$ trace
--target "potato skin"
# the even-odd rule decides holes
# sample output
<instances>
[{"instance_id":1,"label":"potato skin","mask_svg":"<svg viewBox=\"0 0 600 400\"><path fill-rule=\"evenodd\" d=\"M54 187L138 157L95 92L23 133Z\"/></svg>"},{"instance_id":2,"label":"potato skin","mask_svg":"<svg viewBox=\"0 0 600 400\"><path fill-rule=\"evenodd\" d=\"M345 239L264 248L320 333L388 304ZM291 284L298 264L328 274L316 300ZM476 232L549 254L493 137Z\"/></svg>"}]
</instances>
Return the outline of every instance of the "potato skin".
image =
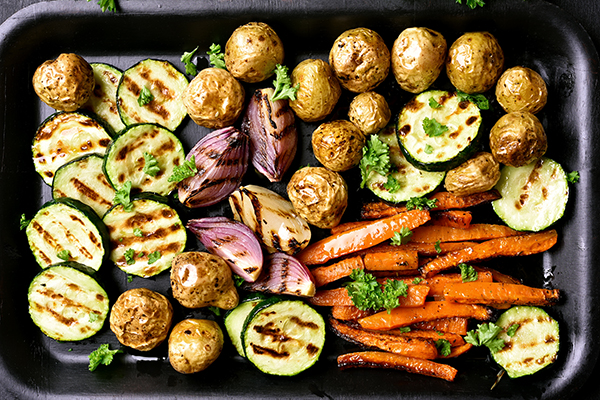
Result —
<instances>
[{"instance_id":1,"label":"potato skin","mask_svg":"<svg viewBox=\"0 0 600 400\"><path fill-rule=\"evenodd\" d=\"M234 308L239 303L239 296L233 282L231 269L221 257L204 252L184 252L179 254L173 259L170 278L173 297L183 306L189 308L197 308L209 306L213 306L228 310Z\"/></svg>"},{"instance_id":2,"label":"potato skin","mask_svg":"<svg viewBox=\"0 0 600 400\"><path fill-rule=\"evenodd\" d=\"M536 116L528 112L511 112L501 117L492 128L490 134L490 146L492 154L497 161L503 164L519 167L528 164L544 155L547 149L547 138L543 126Z\"/></svg>"},{"instance_id":3,"label":"potato skin","mask_svg":"<svg viewBox=\"0 0 600 400\"><path fill-rule=\"evenodd\" d=\"M343 177L339 174L322 167L305 167L295 172L291 178L287 186L288 197L299 214L306 219L308 223L323 229L328 229L338 225L347 207L348 201L348 187Z\"/></svg>"},{"instance_id":4,"label":"potato skin","mask_svg":"<svg viewBox=\"0 0 600 400\"><path fill-rule=\"evenodd\" d=\"M222 331L217 323L211 320L195 319L185 319L174 326L168 340L168 350L169 360L173 368L178 372L185 374L189 374L199 372L205 369L213 363L219 356L223 348L224 340Z\"/></svg>"},{"instance_id":5,"label":"potato skin","mask_svg":"<svg viewBox=\"0 0 600 400\"><path fill-rule=\"evenodd\" d=\"M331 171L342 172L358 165L362 156L362 150L366 141L365 135L352 122L344 120L336 120L321 124L313 133L312 138L312 145L314 154L318 161Z\"/></svg>"},{"instance_id":6,"label":"potato skin","mask_svg":"<svg viewBox=\"0 0 600 400\"><path fill-rule=\"evenodd\" d=\"M123 345L142 351L148 351L156 347L166 339L173 319L173 307L167 298L161 294L145 288L136 288L122 293L112 307L110 315L110 328Z\"/></svg>"},{"instance_id":7,"label":"potato skin","mask_svg":"<svg viewBox=\"0 0 600 400\"><path fill-rule=\"evenodd\" d=\"M380 35L371 29L365 28L356 28L345 31L335 40L329 54L329 63L332 67L335 74L344 88L352 92L360 93L374 89L387 77L390 67L390 52Z\"/></svg>"},{"instance_id":8,"label":"potato skin","mask_svg":"<svg viewBox=\"0 0 600 400\"><path fill-rule=\"evenodd\" d=\"M327 62L319 59L308 59L299 63L293 70L290 77L292 82L292 88L299 84L299 88L296 94L296 100L290 100L289 104L292 109L299 118L306 122L315 122L323 119L332 112L338 101L341 95L341 87L330 66Z\"/></svg>"},{"instance_id":9,"label":"potato skin","mask_svg":"<svg viewBox=\"0 0 600 400\"><path fill-rule=\"evenodd\" d=\"M260 82L273 75L276 65L283 63L284 55L283 43L273 29L267 24L260 22L251 22L236 28L226 43L224 60L228 71L236 78L244 82L251 83Z\"/></svg>"},{"instance_id":10,"label":"potato skin","mask_svg":"<svg viewBox=\"0 0 600 400\"><path fill-rule=\"evenodd\" d=\"M33 76L32 83L36 93L42 101L54 109L62 111L75 111L85 104L91 95L95 84L92 67L87 61L77 54L69 53L62 53L54 60L50 60L46 61L37 68Z\"/></svg>"},{"instance_id":11,"label":"potato skin","mask_svg":"<svg viewBox=\"0 0 600 400\"><path fill-rule=\"evenodd\" d=\"M529 68L520 66L516 66L508 69L501 75L496 85L495 94L498 102L506 112L521 111L527 111L535 115L546 105L548 93L545 81L537 72Z\"/></svg>"},{"instance_id":12,"label":"potato skin","mask_svg":"<svg viewBox=\"0 0 600 400\"><path fill-rule=\"evenodd\" d=\"M419 93L424 91L429 88L438 77L442 70L446 61L447 49L447 43L444 37L438 32L429 28L419 27L414 27L403 30L393 44L391 52L391 64L393 73L397 82L402 89L411 93Z\"/></svg>"},{"instance_id":13,"label":"potato skin","mask_svg":"<svg viewBox=\"0 0 600 400\"><path fill-rule=\"evenodd\" d=\"M462 35L452 44L449 50L446 65L446 72L451 82L457 89L469 94L485 92L494 86L502 72L504 64L504 54L496 38L490 32L470 32Z\"/></svg>"},{"instance_id":14,"label":"potato skin","mask_svg":"<svg viewBox=\"0 0 600 400\"><path fill-rule=\"evenodd\" d=\"M492 189L498 181L500 177L500 164L496 161L491 153L485 152L480 152L470 159L453 169L447 172L444 183L446 190L458 196L463 196L476 193L480 193Z\"/></svg>"},{"instance_id":15,"label":"potato skin","mask_svg":"<svg viewBox=\"0 0 600 400\"><path fill-rule=\"evenodd\" d=\"M183 93L183 103L188 113L194 122L201 126L213 129L218 129L230 126L236 121L243 111L245 98L245 92L243 86L228 71L218 68L207 68L200 71L190 83Z\"/></svg>"},{"instance_id":16,"label":"potato skin","mask_svg":"<svg viewBox=\"0 0 600 400\"><path fill-rule=\"evenodd\" d=\"M349 119L366 135L372 134L377 132L386 126L391 118L391 112L388 104L385 98L381 95L372 91L357 94L350 104L348 114Z\"/></svg>"}]
</instances>

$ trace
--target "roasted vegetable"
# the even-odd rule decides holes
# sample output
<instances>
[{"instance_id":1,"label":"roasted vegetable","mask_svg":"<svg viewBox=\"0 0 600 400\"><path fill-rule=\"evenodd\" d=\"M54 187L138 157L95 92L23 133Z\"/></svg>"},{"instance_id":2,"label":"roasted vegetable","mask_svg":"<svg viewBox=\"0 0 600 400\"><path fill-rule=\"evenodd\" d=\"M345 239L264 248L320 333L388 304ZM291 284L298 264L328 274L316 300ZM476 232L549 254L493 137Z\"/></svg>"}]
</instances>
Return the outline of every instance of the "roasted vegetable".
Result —
<instances>
[{"instance_id":1,"label":"roasted vegetable","mask_svg":"<svg viewBox=\"0 0 600 400\"><path fill-rule=\"evenodd\" d=\"M205 369L213 363L220 356L224 343L224 338L220 327L215 321L200 319L185 319L175 325L168 339L168 350L169 360L174 369L181 373L187 374L199 372Z\"/></svg>"},{"instance_id":2,"label":"roasted vegetable","mask_svg":"<svg viewBox=\"0 0 600 400\"><path fill-rule=\"evenodd\" d=\"M444 183L446 190L456 195L461 196L488 191L494 187L500 178L500 165L490 153L484 152L480 152L470 159L453 169L447 172Z\"/></svg>"},{"instance_id":3,"label":"roasted vegetable","mask_svg":"<svg viewBox=\"0 0 600 400\"><path fill-rule=\"evenodd\" d=\"M342 172L358 165L362 156L362 150L365 144L366 140L365 136L355 124L345 120L336 120L321 124L312 134L312 146L315 157L327 168L336 172Z\"/></svg>"},{"instance_id":4,"label":"roasted vegetable","mask_svg":"<svg viewBox=\"0 0 600 400\"><path fill-rule=\"evenodd\" d=\"M390 120L391 116L391 112L388 104L383 96L372 91L361 93L354 97L349 107L348 114L349 119L366 135L373 134L386 126Z\"/></svg>"},{"instance_id":5,"label":"roasted vegetable","mask_svg":"<svg viewBox=\"0 0 600 400\"><path fill-rule=\"evenodd\" d=\"M547 101L548 92L545 81L536 71L526 67L517 66L506 70L500 77L496 85L495 94L498 101L502 107L506 112L521 111L526 111L535 114L541 110L545 105Z\"/></svg>"},{"instance_id":6,"label":"roasted vegetable","mask_svg":"<svg viewBox=\"0 0 600 400\"><path fill-rule=\"evenodd\" d=\"M501 117L492 128L490 132L490 146L492 154L497 161L503 164L515 167L520 167L528 164L544 155L548 147L545 131L543 126L536 116L528 112L511 112Z\"/></svg>"},{"instance_id":7,"label":"roasted vegetable","mask_svg":"<svg viewBox=\"0 0 600 400\"><path fill-rule=\"evenodd\" d=\"M310 297L314 295L316 289L314 279L306 266L300 262L294 257L284 253L278 252L267 256L265 260L264 271L260 278L253 283L244 285L244 289L252 291L276 294L282 294L306 297Z\"/></svg>"}]
</instances>

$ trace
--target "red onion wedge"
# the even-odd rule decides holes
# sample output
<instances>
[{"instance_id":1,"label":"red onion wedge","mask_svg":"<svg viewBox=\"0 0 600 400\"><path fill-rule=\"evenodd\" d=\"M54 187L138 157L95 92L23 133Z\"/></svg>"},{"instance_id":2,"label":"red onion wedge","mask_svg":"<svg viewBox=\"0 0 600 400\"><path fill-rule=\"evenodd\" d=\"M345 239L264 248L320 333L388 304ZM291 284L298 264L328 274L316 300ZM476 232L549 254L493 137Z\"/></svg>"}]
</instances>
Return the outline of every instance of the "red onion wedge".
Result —
<instances>
[{"instance_id":1,"label":"red onion wedge","mask_svg":"<svg viewBox=\"0 0 600 400\"><path fill-rule=\"evenodd\" d=\"M201 139L191 150L187 156L188 161L193 155L198 172L194 176L184 179L179 183L178 196L181 203L191 208L202 207L215 204L224 199L240 186L243 177L247 169L249 157L249 140L246 134L232 127L228 127L211 132Z\"/></svg>"},{"instance_id":2,"label":"red onion wedge","mask_svg":"<svg viewBox=\"0 0 600 400\"><path fill-rule=\"evenodd\" d=\"M225 217L207 217L209 218L193 219L188 221L187 228L196 235L209 252L222 258L228 263L234 273L238 275L248 282L254 282L261 273L263 265L263 255L261 246L258 240L252 231L247 226L240 222L231 220Z\"/></svg>"},{"instance_id":3,"label":"red onion wedge","mask_svg":"<svg viewBox=\"0 0 600 400\"><path fill-rule=\"evenodd\" d=\"M244 288L251 291L263 292L277 294L284 294L305 297L312 297L315 293L315 282L313 277L308 268L302 263L294 257L284 253L279 252L268 255L265 260L263 275L253 283L245 284Z\"/></svg>"}]
</instances>

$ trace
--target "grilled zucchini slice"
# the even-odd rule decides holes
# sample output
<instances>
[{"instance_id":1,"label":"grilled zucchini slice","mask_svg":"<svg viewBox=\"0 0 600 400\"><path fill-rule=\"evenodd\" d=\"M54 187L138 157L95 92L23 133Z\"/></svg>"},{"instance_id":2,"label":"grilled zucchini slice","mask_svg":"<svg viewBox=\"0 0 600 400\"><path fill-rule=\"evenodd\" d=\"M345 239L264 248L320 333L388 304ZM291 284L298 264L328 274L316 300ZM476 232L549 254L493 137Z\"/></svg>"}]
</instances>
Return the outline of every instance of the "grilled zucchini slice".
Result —
<instances>
[{"instance_id":1,"label":"grilled zucchini slice","mask_svg":"<svg viewBox=\"0 0 600 400\"><path fill-rule=\"evenodd\" d=\"M77 200L69 198L59 198L45 203L28 224L26 230L26 234L30 248L38 264L43 268L64 261L73 261L87 266L97 271L101 266L108 253L108 233L105 226L93 209Z\"/></svg>"},{"instance_id":2,"label":"grilled zucchini slice","mask_svg":"<svg viewBox=\"0 0 600 400\"><path fill-rule=\"evenodd\" d=\"M446 171L455 167L467 160L470 155L476 150L482 120L479 109L476 104L468 101L461 101L456 94L444 91L434 90L420 93L405 105L399 116L397 130L398 138L403 152L407 160L416 167L428 171Z\"/></svg>"},{"instance_id":3,"label":"grilled zucchini slice","mask_svg":"<svg viewBox=\"0 0 600 400\"><path fill-rule=\"evenodd\" d=\"M430 172L418 169L406 160L400 148L394 126L390 125L376 134L380 141L388 146L391 166L389 175L385 176L376 171L371 170L366 180L365 185L376 195L384 200L396 203L410 200L415 197L421 197L433 191L444 180L445 172ZM390 181L393 182L390 186Z\"/></svg>"},{"instance_id":4,"label":"grilled zucchini slice","mask_svg":"<svg viewBox=\"0 0 600 400\"><path fill-rule=\"evenodd\" d=\"M494 360L503 367L511 378L515 378L532 374L551 364L556 360L559 349L559 323L551 317L541 308L529 306L515 306L503 313L495 324L504 329L497 337L505 341L504 349L492 353ZM508 329L515 324L519 326L512 337L507 334Z\"/></svg>"},{"instance_id":5,"label":"grilled zucchini slice","mask_svg":"<svg viewBox=\"0 0 600 400\"><path fill-rule=\"evenodd\" d=\"M58 112L47 118L39 127L33 141L32 150L34 164L36 170L47 184L51 186L56 170L61 166L74 159L90 153L104 154L111 141L111 137L106 129L96 120L89 116L79 112Z\"/></svg>"},{"instance_id":6,"label":"grilled zucchini slice","mask_svg":"<svg viewBox=\"0 0 600 400\"><path fill-rule=\"evenodd\" d=\"M495 187L501 195L500 199L493 201L493 208L496 213L507 225L516 230L535 231L540 231L548 227L561 218L565 210L569 195L567 176L560 164L546 157L542 158L525 166L520 167L504 166L501 171L501 176Z\"/></svg>"},{"instance_id":7,"label":"grilled zucchini slice","mask_svg":"<svg viewBox=\"0 0 600 400\"><path fill-rule=\"evenodd\" d=\"M106 122L114 132L118 133L123 130L125 126L120 117L116 101L116 94L118 86L122 76L122 71L110 65L102 63L91 63L95 82L94 89L89 99L82 108L95 114Z\"/></svg>"},{"instance_id":8,"label":"grilled zucchini slice","mask_svg":"<svg viewBox=\"0 0 600 400\"><path fill-rule=\"evenodd\" d=\"M106 292L93 277L75 268L73 263L61 263L49 267L38 274L32 281L29 287L28 294L29 313L33 321L41 330L44 334L58 341L78 341L91 337L102 328L109 311L109 299Z\"/></svg>"},{"instance_id":9,"label":"grilled zucchini slice","mask_svg":"<svg viewBox=\"0 0 600 400\"><path fill-rule=\"evenodd\" d=\"M97 215L101 217L113 206L113 200L115 196L115 191L108 181L102 169L103 163L103 156L96 154L89 154L71 161L58 169L54 177L52 185L52 194L54 199L68 197L76 199L93 208Z\"/></svg>"},{"instance_id":10,"label":"grilled zucchini slice","mask_svg":"<svg viewBox=\"0 0 600 400\"><path fill-rule=\"evenodd\" d=\"M132 183L132 189L141 192L152 192L161 195L168 195L176 186L178 182L169 182L169 178L176 167L181 165L185 160L185 154L182 144L174 134L165 128L155 124L139 124L127 128L110 146L104 159L103 169L111 185L117 190L121 189L128 180ZM157 168L153 173L149 169L153 162Z\"/></svg>"},{"instance_id":11,"label":"grilled zucchini slice","mask_svg":"<svg viewBox=\"0 0 600 400\"><path fill-rule=\"evenodd\" d=\"M154 123L159 124L173 131L181 124L187 113L182 101L182 95L189 82L183 73L179 72L172 64L166 61L151 59L146 59L126 70L123 74L117 89L117 100L118 110L122 120L127 126L139 123ZM149 91L150 95L146 104L142 101L139 102L140 96L144 97L144 91Z\"/></svg>"},{"instance_id":12,"label":"grilled zucchini slice","mask_svg":"<svg viewBox=\"0 0 600 400\"><path fill-rule=\"evenodd\" d=\"M109 232L111 249L110 258L120 269L129 274L146 278L156 275L169 268L174 257L185 249L187 237L186 231L176 211L166 204L166 199L151 194L141 194L131 201L131 207L129 211L121 204L115 206L106 213L103 220Z\"/></svg>"},{"instance_id":13,"label":"grilled zucchini slice","mask_svg":"<svg viewBox=\"0 0 600 400\"><path fill-rule=\"evenodd\" d=\"M245 357L244 349L243 348L241 334L244 327L244 324L249 314L253 311L254 307L260 303L265 299L264 295L257 293L241 301L234 309L230 310L225 314L224 321L225 328L232 343L240 356Z\"/></svg>"}]
</instances>

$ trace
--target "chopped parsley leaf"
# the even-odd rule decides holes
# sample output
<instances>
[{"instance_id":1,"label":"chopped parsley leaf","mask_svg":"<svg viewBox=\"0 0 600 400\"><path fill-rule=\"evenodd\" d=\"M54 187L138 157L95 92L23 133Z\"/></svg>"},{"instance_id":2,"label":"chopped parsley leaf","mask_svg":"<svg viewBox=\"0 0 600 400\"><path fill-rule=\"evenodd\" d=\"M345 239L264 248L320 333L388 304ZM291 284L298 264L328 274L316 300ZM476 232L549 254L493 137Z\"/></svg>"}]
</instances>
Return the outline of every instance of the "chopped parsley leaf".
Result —
<instances>
[{"instance_id":1,"label":"chopped parsley leaf","mask_svg":"<svg viewBox=\"0 0 600 400\"><path fill-rule=\"evenodd\" d=\"M401 186L399 181L391 175L389 175L388 174L386 183L384 183L383 187L391 193L394 193L401 189Z\"/></svg>"},{"instance_id":2,"label":"chopped parsley leaf","mask_svg":"<svg viewBox=\"0 0 600 400\"><path fill-rule=\"evenodd\" d=\"M161 258L161 253L158 251L154 251L148 255L148 264L152 264L157 261Z\"/></svg>"},{"instance_id":3,"label":"chopped parsley leaf","mask_svg":"<svg viewBox=\"0 0 600 400\"><path fill-rule=\"evenodd\" d=\"M400 231L396 231L395 230L394 235L391 239L391 244L395 246L397 246L408 243L410 240L413 234L411 230L405 227L402 227Z\"/></svg>"},{"instance_id":4,"label":"chopped parsley leaf","mask_svg":"<svg viewBox=\"0 0 600 400\"><path fill-rule=\"evenodd\" d=\"M422 123L423 131L430 137L437 137L442 135L450 129L445 125L440 124L437 120L431 118L425 117Z\"/></svg>"},{"instance_id":5,"label":"chopped parsley leaf","mask_svg":"<svg viewBox=\"0 0 600 400\"><path fill-rule=\"evenodd\" d=\"M414 209L423 210L426 208L433 209L431 208L436 208L437 199L429 199L425 197L413 197L406 202L406 209L409 211Z\"/></svg>"},{"instance_id":6,"label":"chopped parsley leaf","mask_svg":"<svg viewBox=\"0 0 600 400\"><path fill-rule=\"evenodd\" d=\"M198 172L195 161L195 157L193 154L190 159L186 160L179 166L175 166L172 174L168 179L169 182L179 182L187 178L194 176Z\"/></svg>"},{"instance_id":7,"label":"chopped parsley leaf","mask_svg":"<svg viewBox=\"0 0 600 400\"><path fill-rule=\"evenodd\" d=\"M133 203L131 202L130 195L132 185L131 181L127 181L122 188L116 191L113 201L114 205L120 204L126 212L130 212L133 207Z\"/></svg>"},{"instance_id":8,"label":"chopped parsley leaf","mask_svg":"<svg viewBox=\"0 0 600 400\"><path fill-rule=\"evenodd\" d=\"M154 100L154 96L149 89L145 86L141 89L141 90L137 100L139 106L143 106L148 104L152 101Z\"/></svg>"},{"instance_id":9,"label":"chopped parsley leaf","mask_svg":"<svg viewBox=\"0 0 600 400\"><path fill-rule=\"evenodd\" d=\"M153 177L154 177L160 172L160 168L158 164L158 160L151 154L147 152L144 152L143 154L145 165L144 163L143 171L144 173Z\"/></svg>"},{"instance_id":10,"label":"chopped parsley leaf","mask_svg":"<svg viewBox=\"0 0 600 400\"><path fill-rule=\"evenodd\" d=\"M107 10L112 12L116 12L116 0L100 0L96 3L101 7L102 12L104 12ZM89 2L92 0L86 0Z\"/></svg>"},{"instance_id":11,"label":"chopped parsley leaf","mask_svg":"<svg viewBox=\"0 0 600 400\"><path fill-rule=\"evenodd\" d=\"M437 109L442 107L442 105L438 102L432 97L430 97L428 103L431 108Z\"/></svg>"},{"instance_id":12,"label":"chopped parsley leaf","mask_svg":"<svg viewBox=\"0 0 600 400\"><path fill-rule=\"evenodd\" d=\"M226 69L226 65L224 59L225 54L221 52L221 45L212 43L207 53L209 56L209 62L213 67L222 69Z\"/></svg>"},{"instance_id":13,"label":"chopped parsley leaf","mask_svg":"<svg viewBox=\"0 0 600 400\"><path fill-rule=\"evenodd\" d=\"M567 179L568 183L572 183L571 184L579 182L580 176L578 171L573 171L567 174Z\"/></svg>"},{"instance_id":14,"label":"chopped parsley leaf","mask_svg":"<svg viewBox=\"0 0 600 400\"><path fill-rule=\"evenodd\" d=\"M516 324L512 324L506 331L506 333L509 337L513 337L520 326L519 324L515 323Z\"/></svg>"},{"instance_id":15,"label":"chopped parsley leaf","mask_svg":"<svg viewBox=\"0 0 600 400\"><path fill-rule=\"evenodd\" d=\"M404 281L398 280L387 280L381 285L372 274L367 273L362 269L354 269L349 277L354 281L346 283L346 289L355 306L362 310L372 309L377 310L384 308L389 312L399 305L399 296L407 296L408 285Z\"/></svg>"},{"instance_id":16,"label":"chopped parsley leaf","mask_svg":"<svg viewBox=\"0 0 600 400\"><path fill-rule=\"evenodd\" d=\"M472 282L477 280L478 278L478 274L476 270L475 270L473 266L465 264L466 263L462 263L457 266L460 268L462 282Z\"/></svg>"},{"instance_id":17,"label":"chopped parsley leaf","mask_svg":"<svg viewBox=\"0 0 600 400\"><path fill-rule=\"evenodd\" d=\"M496 352L502 349L505 344L503 340L496 337L503 329L491 322L488 323L479 324L477 329L469 331L465 337L465 341L475 346L480 346L484 345L489 348L491 352Z\"/></svg>"},{"instance_id":18,"label":"chopped parsley leaf","mask_svg":"<svg viewBox=\"0 0 600 400\"><path fill-rule=\"evenodd\" d=\"M25 214L22 214L20 218L20 230L26 229L29 224L30 222L30 220L26 218Z\"/></svg>"},{"instance_id":19,"label":"chopped parsley leaf","mask_svg":"<svg viewBox=\"0 0 600 400\"><path fill-rule=\"evenodd\" d=\"M385 176L389 173L390 165L389 146L381 141L377 135L371 135L364 148L363 149L363 154L359 166L361 172L362 180L360 187L363 189L371 172L373 171Z\"/></svg>"},{"instance_id":20,"label":"chopped parsley leaf","mask_svg":"<svg viewBox=\"0 0 600 400\"><path fill-rule=\"evenodd\" d=\"M426 145L424 149L424 152L427 154L432 154L434 149L431 145L427 144Z\"/></svg>"},{"instance_id":21,"label":"chopped parsley leaf","mask_svg":"<svg viewBox=\"0 0 600 400\"><path fill-rule=\"evenodd\" d=\"M469 8L473 9L477 7L477 6L482 7L486 4L485 3L483 0L466 0L465 3ZM464 4L462 2L462 0L456 0L456 3L460 4Z\"/></svg>"},{"instance_id":22,"label":"chopped parsley leaf","mask_svg":"<svg viewBox=\"0 0 600 400\"><path fill-rule=\"evenodd\" d=\"M273 82L275 89L271 97L271 101L274 101L282 99L296 100L296 94L300 86L299 82L295 87L291 87L291 79L288 74L288 67L278 64L277 64L274 73L275 71L276 78Z\"/></svg>"},{"instance_id":23,"label":"chopped parsley leaf","mask_svg":"<svg viewBox=\"0 0 600 400\"><path fill-rule=\"evenodd\" d=\"M70 258L70 254L69 250L63 249L57 253L57 257L65 261L68 261Z\"/></svg>"},{"instance_id":24,"label":"chopped parsley leaf","mask_svg":"<svg viewBox=\"0 0 600 400\"><path fill-rule=\"evenodd\" d=\"M442 250L441 247L441 241L439 240L437 240L434 245L434 248L437 254L440 254Z\"/></svg>"},{"instance_id":25,"label":"chopped parsley leaf","mask_svg":"<svg viewBox=\"0 0 600 400\"><path fill-rule=\"evenodd\" d=\"M109 344L102 344L98 349L93 351L89 356L89 371L93 371L101 364L105 365L109 365L113 360L114 355L118 353L122 353L122 350L119 349L115 350L109 350Z\"/></svg>"},{"instance_id":26,"label":"chopped parsley leaf","mask_svg":"<svg viewBox=\"0 0 600 400\"><path fill-rule=\"evenodd\" d=\"M141 229L137 227L135 228L134 228L133 232L134 236L139 237L143 237L143 233Z\"/></svg>"},{"instance_id":27,"label":"chopped parsley leaf","mask_svg":"<svg viewBox=\"0 0 600 400\"><path fill-rule=\"evenodd\" d=\"M184 52L184 53L181 57L180 61L184 63L186 73L190 75L196 75L197 73L197 66L193 63L192 59L199 47L196 47L195 49L190 52Z\"/></svg>"},{"instance_id":28,"label":"chopped parsley leaf","mask_svg":"<svg viewBox=\"0 0 600 400\"><path fill-rule=\"evenodd\" d=\"M476 105L481 110L489 110L489 102L487 98L482 94L468 94L457 89L456 95L457 94L459 101L468 101Z\"/></svg>"},{"instance_id":29,"label":"chopped parsley leaf","mask_svg":"<svg viewBox=\"0 0 600 400\"><path fill-rule=\"evenodd\" d=\"M451 353L451 346L450 342L446 339L439 339L435 341L435 345L438 350L438 351L442 356L446 357L450 355Z\"/></svg>"},{"instance_id":30,"label":"chopped parsley leaf","mask_svg":"<svg viewBox=\"0 0 600 400\"><path fill-rule=\"evenodd\" d=\"M124 252L124 257L127 264L128 265L133 265L135 262L135 253L134 249L130 248Z\"/></svg>"}]
</instances>

